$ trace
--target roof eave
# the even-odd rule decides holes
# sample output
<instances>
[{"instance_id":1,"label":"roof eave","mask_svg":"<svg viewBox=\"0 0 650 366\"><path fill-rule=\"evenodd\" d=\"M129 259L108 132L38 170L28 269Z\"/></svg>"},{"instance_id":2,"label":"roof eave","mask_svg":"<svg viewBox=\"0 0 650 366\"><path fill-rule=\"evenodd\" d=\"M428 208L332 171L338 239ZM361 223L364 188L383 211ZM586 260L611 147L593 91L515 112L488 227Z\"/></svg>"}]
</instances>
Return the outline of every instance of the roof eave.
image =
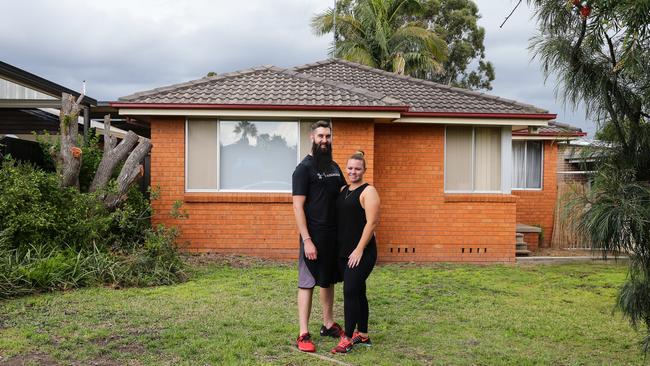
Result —
<instances>
[{"instance_id":1,"label":"roof eave","mask_svg":"<svg viewBox=\"0 0 650 366\"><path fill-rule=\"evenodd\" d=\"M347 106L325 105L294 105L248 104L206 104L184 103L136 103L114 102L109 102L110 107L127 109L131 108L144 109L207 109L218 110L227 109L231 110L235 109L240 110L312 110L353 111L380 111L403 112L408 110L408 106Z\"/></svg>"}]
</instances>

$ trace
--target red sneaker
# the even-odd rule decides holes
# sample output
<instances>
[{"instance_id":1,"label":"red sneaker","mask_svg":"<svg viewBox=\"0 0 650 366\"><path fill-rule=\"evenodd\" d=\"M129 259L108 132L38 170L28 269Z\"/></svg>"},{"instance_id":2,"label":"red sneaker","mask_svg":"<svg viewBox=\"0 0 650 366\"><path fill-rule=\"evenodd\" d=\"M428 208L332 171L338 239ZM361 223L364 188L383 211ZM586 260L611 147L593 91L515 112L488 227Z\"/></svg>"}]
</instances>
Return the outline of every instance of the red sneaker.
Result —
<instances>
[{"instance_id":1,"label":"red sneaker","mask_svg":"<svg viewBox=\"0 0 650 366\"><path fill-rule=\"evenodd\" d=\"M351 339L347 337L343 336L340 340L339 344L333 349L330 351L335 354L338 353L348 353L353 348L353 344Z\"/></svg>"},{"instance_id":2,"label":"red sneaker","mask_svg":"<svg viewBox=\"0 0 650 366\"><path fill-rule=\"evenodd\" d=\"M311 337L309 333L304 333L298 337L296 343L297 347L300 351L307 352L315 352L316 348L314 344L311 339Z\"/></svg>"},{"instance_id":3,"label":"red sneaker","mask_svg":"<svg viewBox=\"0 0 650 366\"><path fill-rule=\"evenodd\" d=\"M360 332L356 331L353 334L352 339L352 343L355 345L359 344L361 345L368 346L372 346L372 343L369 337L366 337L362 336Z\"/></svg>"}]
</instances>

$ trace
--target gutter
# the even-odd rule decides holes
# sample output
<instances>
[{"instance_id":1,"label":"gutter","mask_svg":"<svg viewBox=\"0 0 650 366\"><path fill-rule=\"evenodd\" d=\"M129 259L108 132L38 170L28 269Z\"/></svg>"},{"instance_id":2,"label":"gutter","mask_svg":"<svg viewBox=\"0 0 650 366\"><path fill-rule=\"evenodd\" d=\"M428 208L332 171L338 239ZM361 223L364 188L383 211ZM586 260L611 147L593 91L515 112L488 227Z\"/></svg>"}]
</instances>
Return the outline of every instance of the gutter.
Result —
<instances>
[{"instance_id":1,"label":"gutter","mask_svg":"<svg viewBox=\"0 0 650 366\"><path fill-rule=\"evenodd\" d=\"M568 134L564 133L554 133L550 132L533 134L525 133L519 133L513 132L513 136L530 137L538 137L536 136L545 137L556 137L560 138L567 137L565 138L583 137L587 135L587 133L585 132L577 132Z\"/></svg>"},{"instance_id":2,"label":"gutter","mask_svg":"<svg viewBox=\"0 0 650 366\"><path fill-rule=\"evenodd\" d=\"M511 119L537 119L550 120L556 118L557 114L542 113L536 114L514 113L480 113L458 112L406 112L402 114L405 117L445 117L458 118L462 117L479 118L488 118Z\"/></svg>"}]
</instances>

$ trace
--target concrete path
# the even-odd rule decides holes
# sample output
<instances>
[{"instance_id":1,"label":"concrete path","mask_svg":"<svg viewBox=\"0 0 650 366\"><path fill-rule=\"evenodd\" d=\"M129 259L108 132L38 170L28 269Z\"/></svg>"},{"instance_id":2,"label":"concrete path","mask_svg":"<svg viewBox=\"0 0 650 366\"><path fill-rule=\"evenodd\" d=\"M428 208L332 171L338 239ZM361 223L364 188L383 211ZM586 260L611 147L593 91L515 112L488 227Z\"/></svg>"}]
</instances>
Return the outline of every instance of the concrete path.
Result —
<instances>
[{"instance_id":1,"label":"concrete path","mask_svg":"<svg viewBox=\"0 0 650 366\"><path fill-rule=\"evenodd\" d=\"M609 255L605 261L601 256L571 256L561 257L539 256L531 256L529 257L516 257L516 264L551 264L574 263L582 263L589 262L601 264L613 264L626 263L630 259L625 256L620 256L616 258Z\"/></svg>"}]
</instances>

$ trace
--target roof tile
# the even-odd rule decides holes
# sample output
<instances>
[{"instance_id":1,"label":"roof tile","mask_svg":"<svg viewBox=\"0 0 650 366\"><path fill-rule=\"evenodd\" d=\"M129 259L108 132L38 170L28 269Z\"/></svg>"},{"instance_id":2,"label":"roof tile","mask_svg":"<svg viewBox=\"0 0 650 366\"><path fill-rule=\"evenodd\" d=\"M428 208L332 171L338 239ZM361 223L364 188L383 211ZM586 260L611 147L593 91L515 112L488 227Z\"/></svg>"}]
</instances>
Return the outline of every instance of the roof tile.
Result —
<instances>
[{"instance_id":1,"label":"roof tile","mask_svg":"<svg viewBox=\"0 0 650 366\"><path fill-rule=\"evenodd\" d=\"M548 113L548 111L530 105L483 93L449 86L407 76L400 75L339 59L331 59L296 67L294 70L360 87L372 91L380 91L409 104L411 112L451 112L474 113L516 113L529 114Z\"/></svg>"},{"instance_id":2,"label":"roof tile","mask_svg":"<svg viewBox=\"0 0 650 366\"><path fill-rule=\"evenodd\" d=\"M338 106L405 106L405 103L378 92L371 92L365 89L347 85L339 81L325 80L321 77L278 68L269 66L265 66L196 80L179 84L172 85L134 94L120 98L120 101L137 103L174 104L257 104L280 105L315 105Z\"/></svg>"}]
</instances>

